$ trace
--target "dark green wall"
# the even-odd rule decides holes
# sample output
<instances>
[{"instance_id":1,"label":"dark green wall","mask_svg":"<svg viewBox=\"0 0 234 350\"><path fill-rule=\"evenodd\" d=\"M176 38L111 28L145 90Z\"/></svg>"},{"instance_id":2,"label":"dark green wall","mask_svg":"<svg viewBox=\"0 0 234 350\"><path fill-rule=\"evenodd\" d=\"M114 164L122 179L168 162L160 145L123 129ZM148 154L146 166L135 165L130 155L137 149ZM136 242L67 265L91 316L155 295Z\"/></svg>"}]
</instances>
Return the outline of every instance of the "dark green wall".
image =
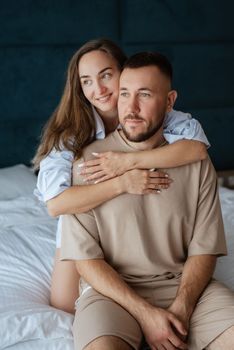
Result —
<instances>
[{"instance_id":1,"label":"dark green wall","mask_svg":"<svg viewBox=\"0 0 234 350\"><path fill-rule=\"evenodd\" d=\"M69 59L79 46L86 41L99 36L107 36L114 40L124 48L128 54L147 49L161 51L167 55L174 67L174 85L180 94L175 108L191 112L202 124L212 145L210 153L217 170L234 168L234 134L234 103L234 31L233 21L234 1L202 0L146 0L88 0L84 1L60 0L55 1L23 0L11 0L0 4L0 98L1 104L0 127L0 167L11 165L21 162L28 164L34 153L42 127L58 103L63 87L66 69Z\"/></svg>"}]
</instances>

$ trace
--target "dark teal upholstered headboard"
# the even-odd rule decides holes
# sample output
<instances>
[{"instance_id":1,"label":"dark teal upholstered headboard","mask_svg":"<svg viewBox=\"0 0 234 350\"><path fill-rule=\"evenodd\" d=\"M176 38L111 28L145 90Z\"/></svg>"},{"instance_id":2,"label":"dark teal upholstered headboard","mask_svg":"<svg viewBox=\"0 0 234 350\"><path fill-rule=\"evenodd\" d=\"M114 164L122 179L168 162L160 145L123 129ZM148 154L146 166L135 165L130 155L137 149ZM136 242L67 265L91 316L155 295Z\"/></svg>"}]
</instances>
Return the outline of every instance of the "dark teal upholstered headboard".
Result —
<instances>
[{"instance_id":1,"label":"dark teal upholstered headboard","mask_svg":"<svg viewBox=\"0 0 234 350\"><path fill-rule=\"evenodd\" d=\"M176 109L191 112L202 124L212 145L210 154L217 170L234 169L234 33L233 20L234 4L232 0L189 0L164 0L95 0L70 0L44 1L20 0L2 2L0 13L0 82L0 100L1 104L0 125L0 167L21 163L29 164L37 145L42 127L58 103L63 87L66 69L69 59L79 46L89 39L105 36L114 40L125 49L128 55L143 50L157 50L167 55L174 67L174 86L179 93Z\"/></svg>"}]
</instances>

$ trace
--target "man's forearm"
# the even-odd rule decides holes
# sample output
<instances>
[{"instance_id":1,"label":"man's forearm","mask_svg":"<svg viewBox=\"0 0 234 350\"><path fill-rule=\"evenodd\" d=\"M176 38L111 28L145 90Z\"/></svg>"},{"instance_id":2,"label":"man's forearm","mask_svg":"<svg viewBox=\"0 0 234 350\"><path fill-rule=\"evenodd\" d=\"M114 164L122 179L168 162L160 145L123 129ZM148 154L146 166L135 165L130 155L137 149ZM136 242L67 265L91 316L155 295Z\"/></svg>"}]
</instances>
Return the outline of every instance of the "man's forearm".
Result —
<instances>
[{"instance_id":1,"label":"man's forearm","mask_svg":"<svg viewBox=\"0 0 234 350\"><path fill-rule=\"evenodd\" d=\"M77 261L76 264L77 269L81 276L96 290L100 293L110 298L120 305L130 313L133 317L139 321L142 314L149 304L142 298L138 295L130 288L116 271L108 264L104 260L100 259L94 260L87 260Z\"/></svg>"},{"instance_id":2,"label":"man's forearm","mask_svg":"<svg viewBox=\"0 0 234 350\"><path fill-rule=\"evenodd\" d=\"M212 255L198 255L196 256L192 256L188 258L184 266L180 285L178 289L176 297L172 305L172 309L181 310L187 313L187 316L189 319L196 305L198 299L212 277L216 262L216 256Z\"/></svg>"}]
</instances>

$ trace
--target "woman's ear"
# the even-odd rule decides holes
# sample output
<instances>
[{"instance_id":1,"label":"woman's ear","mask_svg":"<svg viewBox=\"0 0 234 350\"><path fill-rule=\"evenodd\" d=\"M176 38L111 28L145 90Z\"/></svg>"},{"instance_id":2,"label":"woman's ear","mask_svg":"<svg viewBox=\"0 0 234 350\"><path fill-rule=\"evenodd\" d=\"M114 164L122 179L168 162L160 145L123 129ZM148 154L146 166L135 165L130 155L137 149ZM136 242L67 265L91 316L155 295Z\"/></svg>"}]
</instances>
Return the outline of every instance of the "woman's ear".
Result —
<instances>
[{"instance_id":1,"label":"woman's ear","mask_svg":"<svg viewBox=\"0 0 234 350\"><path fill-rule=\"evenodd\" d=\"M171 90L168 94L167 108L167 112L170 112L173 108L174 105L177 98L177 94L176 90Z\"/></svg>"}]
</instances>

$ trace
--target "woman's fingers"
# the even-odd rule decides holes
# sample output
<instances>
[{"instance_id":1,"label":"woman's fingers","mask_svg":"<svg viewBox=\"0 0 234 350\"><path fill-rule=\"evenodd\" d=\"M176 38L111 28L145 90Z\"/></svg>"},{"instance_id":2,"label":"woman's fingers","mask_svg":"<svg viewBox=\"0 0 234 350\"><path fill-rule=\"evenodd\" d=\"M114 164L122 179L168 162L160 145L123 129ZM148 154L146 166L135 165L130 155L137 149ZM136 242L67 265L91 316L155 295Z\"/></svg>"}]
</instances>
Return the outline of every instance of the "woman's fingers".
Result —
<instances>
[{"instance_id":1,"label":"woman's fingers","mask_svg":"<svg viewBox=\"0 0 234 350\"><path fill-rule=\"evenodd\" d=\"M159 190L159 191L164 189L168 189L169 187L169 185L161 184L150 184L146 187L149 189L155 190Z\"/></svg>"},{"instance_id":2,"label":"woman's fingers","mask_svg":"<svg viewBox=\"0 0 234 350\"><path fill-rule=\"evenodd\" d=\"M86 182L95 180L100 178L104 176L107 176L108 177L104 171L98 171L93 174L88 176L84 176L84 181Z\"/></svg>"},{"instance_id":3,"label":"woman's fingers","mask_svg":"<svg viewBox=\"0 0 234 350\"><path fill-rule=\"evenodd\" d=\"M92 154L97 158L95 159L91 159L93 160L86 161L82 163L78 164L78 169L82 169L81 170L86 168L93 167L99 165L101 165L104 160L105 157L106 159L106 153L97 153L93 152Z\"/></svg>"},{"instance_id":4,"label":"woman's fingers","mask_svg":"<svg viewBox=\"0 0 234 350\"><path fill-rule=\"evenodd\" d=\"M98 184L99 183L110 179L110 176L106 175L106 176L101 177L97 180L93 183L95 184Z\"/></svg>"},{"instance_id":5,"label":"woman's fingers","mask_svg":"<svg viewBox=\"0 0 234 350\"><path fill-rule=\"evenodd\" d=\"M170 179L162 179L156 178L158 179L152 178L154 179L150 178L149 177L148 184L149 188L155 189L153 188L160 189L165 189L169 188L169 187L172 182L172 180Z\"/></svg>"},{"instance_id":6,"label":"woman's fingers","mask_svg":"<svg viewBox=\"0 0 234 350\"><path fill-rule=\"evenodd\" d=\"M79 173L81 175L87 175L91 174L91 175L100 171L102 171L102 169L100 165L97 165L95 166L80 168L81 169Z\"/></svg>"},{"instance_id":7,"label":"woman's fingers","mask_svg":"<svg viewBox=\"0 0 234 350\"><path fill-rule=\"evenodd\" d=\"M150 177L159 178L169 178L169 175L167 173L160 171L149 171L149 175Z\"/></svg>"},{"instance_id":8,"label":"woman's fingers","mask_svg":"<svg viewBox=\"0 0 234 350\"><path fill-rule=\"evenodd\" d=\"M168 189L172 181L169 177L165 177L165 173L163 173L157 172L157 174L153 176L151 172L144 171L145 173L145 182L144 187L145 193L154 193L156 192L160 194L161 190ZM85 182L92 181L96 184L105 181L114 177L110 174L105 174L107 173L103 170L99 170L101 169L97 166L86 170L88 171L83 173ZM89 171L93 171L94 168L96 169L96 172L90 174Z\"/></svg>"},{"instance_id":9,"label":"woman's fingers","mask_svg":"<svg viewBox=\"0 0 234 350\"><path fill-rule=\"evenodd\" d=\"M93 159L95 160L91 160L78 164L78 169L83 169L83 168L95 166L100 164L100 159Z\"/></svg>"}]
</instances>

